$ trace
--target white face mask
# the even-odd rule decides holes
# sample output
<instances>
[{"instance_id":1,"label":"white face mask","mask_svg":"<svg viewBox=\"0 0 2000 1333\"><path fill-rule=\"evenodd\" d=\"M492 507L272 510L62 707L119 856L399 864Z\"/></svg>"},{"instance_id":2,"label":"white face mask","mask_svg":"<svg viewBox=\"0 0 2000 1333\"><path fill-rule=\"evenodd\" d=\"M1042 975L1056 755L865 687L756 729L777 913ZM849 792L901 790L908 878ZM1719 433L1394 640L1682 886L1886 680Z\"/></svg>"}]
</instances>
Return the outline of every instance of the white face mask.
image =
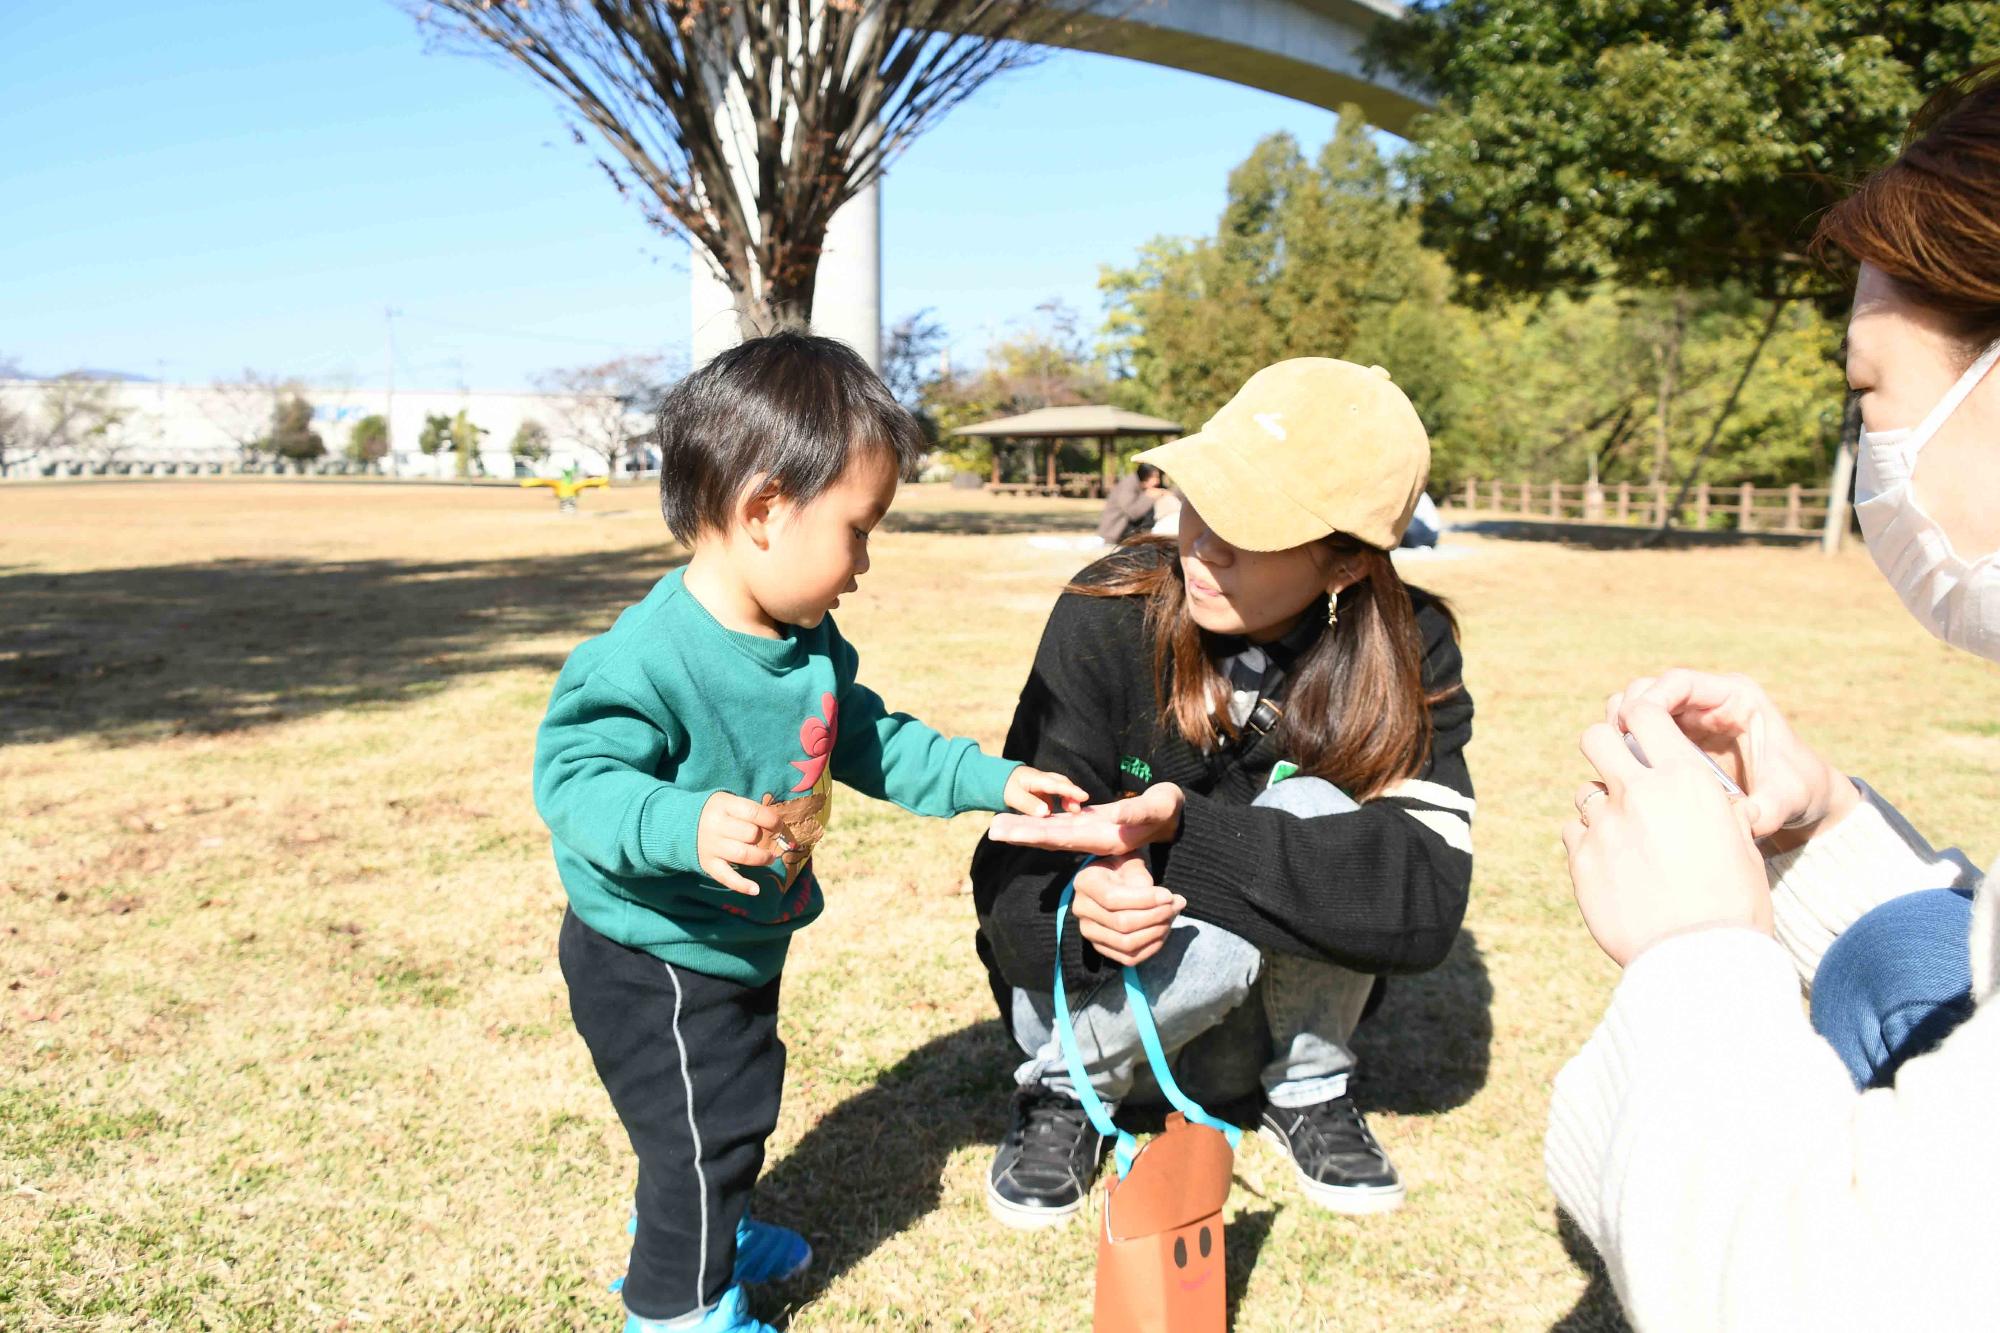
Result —
<instances>
[{"instance_id":1,"label":"white face mask","mask_svg":"<svg viewBox=\"0 0 2000 1333\"><path fill-rule=\"evenodd\" d=\"M1947 535L1919 503L1910 484L1917 456L2000 358L2000 340L1982 354L1924 420L1914 428L1861 433L1855 511L1873 559L1913 616L1939 639L1990 660L2000 660L2000 552L1989 552L1969 562L1955 551Z\"/></svg>"}]
</instances>

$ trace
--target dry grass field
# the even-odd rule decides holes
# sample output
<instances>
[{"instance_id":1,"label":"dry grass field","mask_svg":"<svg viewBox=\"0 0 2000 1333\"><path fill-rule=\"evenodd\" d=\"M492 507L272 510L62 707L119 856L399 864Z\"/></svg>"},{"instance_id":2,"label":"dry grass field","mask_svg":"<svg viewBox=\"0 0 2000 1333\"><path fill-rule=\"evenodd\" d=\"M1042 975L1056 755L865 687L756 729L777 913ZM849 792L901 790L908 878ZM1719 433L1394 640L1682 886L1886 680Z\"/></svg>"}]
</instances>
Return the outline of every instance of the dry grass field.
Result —
<instances>
[{"instance_id":1,"label":"dry grass field","mask_svg":"<svg viewBox=\"0 0 2000 1333\"><path fill-rule=\"evenodd\" d=\"M546 494L513 488L214 481L0 486L0 1325L8 1329L614 1329L632 1162L569 1021L553 948L562 897L527 788L531 734L564 653L640 595L673 558L646 490L593 492L563 521ZM1556 1218L1539 1170L1549 1080L1588 1033L1616 976L1576 923L1555 831L1582 768L1572 743L1605 694L1636 672L1676 661L1757 672L1810 736L1899 800L1922 827L1983 857L2000 841L2000 674L1927 639L1860 555L1762 549L1627 553L1465 538L1412 576L1456 601L1477 702L1478 870L1465 937L1444 969L1398 985L1362 1035L1364 1104L1412 1186L1405 1209L1369 1220L1314 1213L1268 1146L1247 1143L1229 1209L1230 1298L1239 1330L1617 1328L1616 1307ZM829 910L792 951L782 1024L792 1062L759 1210L806 1233L819 1255L809 1275L760 1296L758 1312L792 1330L1087 1328L1093 1243L1085 1228L1017 1236L988 1221L980 1189L1014 1062L975 962L963 871L981 821L928 822L846 796L845 816L820 854ZM992 501L914 488L877 541L874 573L840 613L870 681L895 705L998 748L1047 606L1082 556L1030 546L1028 532L1088 529L1089 506Z\"/></svg>"}]
</instances>

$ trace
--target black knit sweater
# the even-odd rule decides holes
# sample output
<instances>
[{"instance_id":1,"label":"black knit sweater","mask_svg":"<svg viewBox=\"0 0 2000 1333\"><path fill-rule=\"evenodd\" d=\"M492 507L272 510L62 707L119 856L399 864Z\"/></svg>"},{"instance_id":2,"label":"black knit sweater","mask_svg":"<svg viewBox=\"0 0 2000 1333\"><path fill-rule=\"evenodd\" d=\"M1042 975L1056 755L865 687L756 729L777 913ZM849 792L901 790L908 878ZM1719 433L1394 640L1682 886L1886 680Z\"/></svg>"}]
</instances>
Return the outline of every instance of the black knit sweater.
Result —
<instances>
[{"instance_id":1,"label":"black knit sweater","mask_svg":"<svg viewBox=\"0 0 2000 1333\"><path fill-rule=\"evenodd\" d=\"M1469 893L1473 793L1463 751L1471 735L1473 706L1460 681L1462 662L1447 616L1432 596L1412 589L1417 624L1425 644L1424 682L1428 691L1459 687L1433 709L1434 744L1421 772L1350 813L1310 818L1250 805L1281 756L1268 736L1203 755L1157 709L1142 598L1064 594L1052 612L1006 740L1005 756L1070 776L1100 802L1160 781L1178 783L1187 797L1178 839L1152 849L1155 880L1186 898L1188 916L1218 924L1268 951L1318 957L1370 974L1418 972L1441 963L1459 929ZM1055 904L1082 857L981 840L970 869L979 921L979 951L997 985L1047 990L1052 978ZM1073 929L1065 932L1064 973L1080 981L1106 965Z\"/></svg>"}]
</instances>

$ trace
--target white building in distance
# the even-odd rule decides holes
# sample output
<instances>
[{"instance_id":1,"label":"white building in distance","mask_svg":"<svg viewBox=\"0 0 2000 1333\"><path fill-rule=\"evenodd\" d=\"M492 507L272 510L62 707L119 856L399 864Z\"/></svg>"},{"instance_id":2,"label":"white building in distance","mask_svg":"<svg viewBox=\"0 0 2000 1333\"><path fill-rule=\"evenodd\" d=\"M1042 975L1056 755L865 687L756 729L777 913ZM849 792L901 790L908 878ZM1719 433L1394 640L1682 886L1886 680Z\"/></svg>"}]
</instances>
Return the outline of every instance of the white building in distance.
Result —
<instances>
[{"instance_id":1,"label":"white building in distance","mask_svg":"<svg viewBox=\"0 0 2000 1333\"><path fill-rule=\"evenodd\" d=\"M53 380L0 380L0 404L19 416L25 425L0 453L0 475L8 478L121 474L191 474L278 469L275 460L253 454L248 445L269 434L277 396L296 390L312 408L314 431L322 437L326 457L298 471L359 471L347 458L353 427L366 416L386 414L387 397L382 390L303 385L191 384L105 379L88 381L116 419L102 431L73 430L69 438L30 454L23 451L46 434L56 394ZM606 475L613 444L620 444L624 471L657 468L650 415L621 408L607 396L544 393L397 389L389 415L390 453L379 462L382 474L409 477L456 476L456 458L448 449L427 457L417 445L427 417L465 414L482 431L474 475L509 477L525 471L554 477L572 466L585 475ZM523 422L537 421L547 433L548 459L517 469L510 447Z\"/></svg>"}]
</instances>

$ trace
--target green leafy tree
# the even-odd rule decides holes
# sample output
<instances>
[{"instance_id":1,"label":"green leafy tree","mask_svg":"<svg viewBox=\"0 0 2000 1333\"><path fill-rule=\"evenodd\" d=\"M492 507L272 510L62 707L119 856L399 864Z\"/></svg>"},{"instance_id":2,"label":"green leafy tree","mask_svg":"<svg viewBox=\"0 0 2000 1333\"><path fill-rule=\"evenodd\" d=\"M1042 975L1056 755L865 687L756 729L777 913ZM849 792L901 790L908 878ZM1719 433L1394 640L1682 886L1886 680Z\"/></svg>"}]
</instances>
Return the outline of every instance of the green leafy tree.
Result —
<instances>
[{"instance_id":1,"label":"green leafy tree","mask_svg":"<svg viewBox=\"0 0 2000 1333\"><path fill-rule=\"evenodd\" d=\"M322 437L312 429L313 407L300 394L293 393L279 399L273 408L270 432L259 445L258 452L268 453L290 462L304 462L323 457L326 451Z\"/></svg>"},{"instance_id":2,"label":"green leafy tree","mask_svg":"<svg viewBox=\"0 0 2000 1333\"><path fill-rule=\"evenodd\" d=\"M347 453L348 460L366 465L373 465L387 455L389 444L389 431L387 419L379 414L371 414L358 420L351 430Z\"/></svg>"},{"instance_id":3,"label":"green leafy tree","mask_svg":"<svg viewBox=\"0 0 2000 1333\"><path fill-rule=\"evenodd\" d=\"M1467 320L1450 302L1450 276L1442 259L1422 246L1417 223L1358 111L1347 109L1328 144L1311 159L1287 133L1267 137L1231 175L1223 215L1212 238L1159 238L1144 247L1132 268L1103 270L1099 283L1109 305L1103 345L1113 371L1124 380L1132 406L1192 424L1207 419L1257 370L1279 359L1328 355L1391 366L1433 432L1442 430L1461 356L1455 347Z\"/></svg>"},{"instance_id":4,"label":"green leafy tree","mask_svg":"<svg viewBox=\"0 0 2000 1333\"><path fill-rule=\"evenodd\" d=\"M441 414L427 414L418 438L419 451L427 456L435 456L439 451L452 448L452 417Z\"/></svg>"},{"instance_id":5,"label":"green leafy tree","mask_svg":"<svg viewBox=\"0 0 2000 1333\"><path fill-rule=\"evenodd\" d=\"M1702 293L1617 286L1607 280L1575 291L1501 298L1482 292L1483 306L1453 296L1462 286L1442 256L1424 245L1410 198L1358 117L1349 115L1316 158L1283 135L1266 139L1232 174L1222 219L1213 237L1155 240L1129 269L1107 271L1100 280L1110 302L1104 345L1130 406L1192 423L1203 421L1257 369L1286 356L1327 355L1387 366L1410 395L1431 433L1435 487L1452 490L1467 477L1653 481L1683 476L1712 431L1767 310L1741 288ZM1771 335L1772 364L1788 367L1782 380L1752 382L1718 438L1718 479L1800 480L1815 474L1823 444L1813 393L1837 405L1839 371L1824 359L1831 329L1812 308L1795 303Z\"/></svg>"},{"instance_id":6,"label":"green leafy tree","mask_svg":"<svg viewBox=\"0 0 2000 1333\"><path fill-rule=\"evenodd\" d=\"M1710 480L1772 484L1809 481L1823 474L1827 446L1822 417L1841 406L1841 372L1827 357L1832 324L1808 303L1789 303L1768 341L1760 373L1744 387L1726 421L1721 417L1750 350L1762 335L1770 307L1742 289L1702 295L1603 287L1575 296L1561 294L1459 312L1463 320L1455 375L1441 392L1441 430L1434 440L1434 474L1451 483L1469 476L1652 484L1684 477L1719 424Z\"/></svg>"},{"instance_id":7,"label":"green leafy tree","mask_svg":"<svg viewBox=\"0 0 2000 1333\"><path fill-rule=\"evenodd\" d=\"M1811 263L1804 250L1814 219L1863 175L1892 158L1911 112L1932 89L2000 48L1992 4L1930 0L1792 0L1776 5L1740 0L1509 0L1435 0L1376 36L1372 58L1434 94L1439 111L1418 121L1404 170L1418 196L1426 237L1449 254L1470 297L1485 302L1558 290L1587 291L1607 282L1638 290L1742 294L1763 302L1761 320L1682 478L1681 497L1731 429L1760 359L1787 330L1787 304L1807 300L1831 315L1844 305L1850 280Z\"/></svg>"},{"instance_id":8,"label":"green leafy tree","mask_svg":"<svg viewBox=\"0 0 2000 1333\"><path fill-rule=\"evenodd\" d=\"M484 466L478 455L479 439L491 432L472 423L465 410L461 409L449 421L448 438L455 457L456 474L462 478L471 476L475 469L483 475Z\"/></svg>"},{"instance_id":9,"label":"green leafy tree","mask_svg":"<svg viewBox=\"0 0 2000 1333\"><path fill-rule=\"evenodd\" d=\"M1407 23L1379 29L1374 58L1434 94L1439 110L1419 120L1404 168L1419 197L1427 233L1479 291L1495 293L1587 288L1608 279L1633 287L1746 287L1762 298L1844 300L1848 283L1808 261L1803 249L1816 216L1896 151L1910 114L1929 91L2000 47L1992 4L1899 0L1792 0L1776 5L1745 0L1509 0L1444 0L1417 8Z\"/></svg>"},{"instance_id":10,"label":"green leafy tree","mask_svg":"<svg viewBox=\"0 0 2000 1333\"><path fill-rule=\"evenodd\" d=\"M550 452L547 428L538 421L529 418L520 424L510 443L510 456L530 462L538 462L546 459Z\"/></svg>"}]
</instances>

